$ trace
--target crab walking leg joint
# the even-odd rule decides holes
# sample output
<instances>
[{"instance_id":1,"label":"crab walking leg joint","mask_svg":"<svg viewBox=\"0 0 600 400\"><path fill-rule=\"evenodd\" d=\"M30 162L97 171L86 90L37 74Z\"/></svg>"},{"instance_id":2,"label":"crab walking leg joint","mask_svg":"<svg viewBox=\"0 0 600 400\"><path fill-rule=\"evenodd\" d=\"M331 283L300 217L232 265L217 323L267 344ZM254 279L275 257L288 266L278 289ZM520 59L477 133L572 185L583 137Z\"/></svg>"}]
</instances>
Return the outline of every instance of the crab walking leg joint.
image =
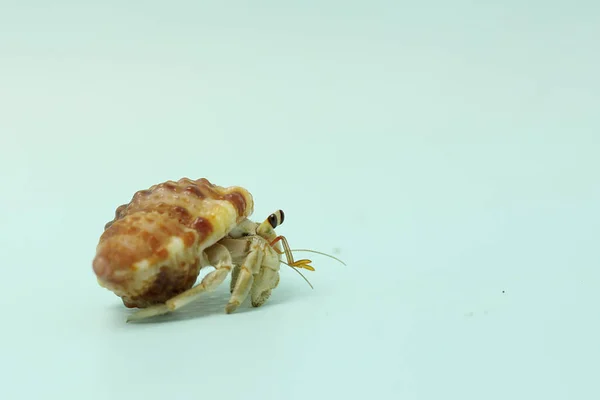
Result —
<instances>
[{"instance_id":1,"label":"crab walking leg joint","mask_svg":"<svg viewBox=\"0 0 600 400\"><path fill-rule=\"evenodd\" d=\"M262 239L253 239L250 253L240 267L236 267L232 281L231 288L232 296L226 308L227 313L234 312L250 293L252 306L258 307L265 303L270 296L272 290L277 287L279 280L280 257L267 242Z\"/></svg>"},{"instance_id":2,"label":"crab walking leg joint","mask_svg":"<svg viewBox=\"0 0 600 400\"><path fill-rule=\"evenodd\" d=\"M142 309L130 316L128 320L138 320L170 312L198 299L204 292L213 290L221 284L231 271L230 299L225 308L226 313L234 312L250 294L252 306L258 307L264 304L278 284L281 255L285 254L291 267L314 270L309 260L294 261L285 238L276 234L274 229L284 221L284 213L279 209L260 224L248 219L253 210L253 198L248 191L240 187L222 187L214 185L204 178L196 180L183 178L178 181L168 181L135 193L131 201L117 208L114 219L106 225L97 247L93 267L99 284L119 296L126 307ZM194 285L201 269L210 266L215 268L198 285Z\"/></svg>"},{"instance_id":3,"label":"crab walking leg joint","mask_svg":"<svg viewBox=\"0 0 600 400\"><path fill-rule=\"evenodd\" d=\"M231 293L231 297L226 307L226 311L228 314L234 312L245 299L247 297L254 282L254 276L259 270L261 265L263 253L260 249L253 248L241 266L237 275L236 283L232 292Z\"/></svg>"},{"instance_id":4,"label":"crab walking leg joint","mask_svg":"<svg viewBox=\"0 0 600 400\"><path fill-rule=\"evenodd\" d=\"M127 321L134 321L168 313L168 312L176 310L196 300L204 291L212 291L224 281L228 273L232 268L232 262L230 254L226 248L219 244L215 244L206 250L202 258L202 266L215 266L216 269L205 276L200 284L170 299L164 304L160 304L149 307L132 314L128 317Z\"/></svg>"}]
</instances>

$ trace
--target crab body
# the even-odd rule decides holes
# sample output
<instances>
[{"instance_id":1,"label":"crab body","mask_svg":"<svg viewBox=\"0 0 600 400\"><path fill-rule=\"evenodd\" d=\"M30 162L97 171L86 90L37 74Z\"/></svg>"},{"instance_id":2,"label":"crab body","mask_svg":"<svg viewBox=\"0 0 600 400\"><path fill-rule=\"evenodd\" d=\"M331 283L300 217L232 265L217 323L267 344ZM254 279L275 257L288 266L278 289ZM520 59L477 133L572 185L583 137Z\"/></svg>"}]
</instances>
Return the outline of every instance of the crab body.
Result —
<instances>
[{"instance_id":1,"label":"crab body","mask_svg":"<svg viewBox=\"0 0 600 400\"><path fill-rule=\"evenodd\" d=\"M228 274L232 273L231 291L232 296L226 308L227 312L233 312L250 293L253 307L262 305L279 282L279 268L282 252L280 240L286 245L285 238L276 236L274 228L283 222L283 212L279 210L261 224L249 220L254 205L252 195L242 187L223 187L215 185L204 178L196 180L184 178L177 181L168 181L136 192L130 202L117 208L114 219L106 225L97 246L93 266L99 284L119 296L126 307L143 309L129 319L143 318L172 311L196 299L202 292L212 290L222 282ZM194 286L201 268L211 266L216 269L205 276L200 284ZM313 270L306 263L298 266ZM294 263L290 253L286 252L289 261Z\"/></svg>"}]
</instances>

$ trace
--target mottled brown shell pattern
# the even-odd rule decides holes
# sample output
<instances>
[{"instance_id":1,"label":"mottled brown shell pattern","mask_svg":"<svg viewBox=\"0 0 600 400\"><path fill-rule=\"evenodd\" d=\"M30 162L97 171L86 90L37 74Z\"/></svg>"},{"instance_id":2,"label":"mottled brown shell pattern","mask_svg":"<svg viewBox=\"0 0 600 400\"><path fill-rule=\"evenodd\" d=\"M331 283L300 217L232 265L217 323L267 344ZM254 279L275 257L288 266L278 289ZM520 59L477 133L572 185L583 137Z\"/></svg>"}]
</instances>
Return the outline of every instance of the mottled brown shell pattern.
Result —
<instances>
[{"instance_id":1,"label":"mottled brown shell pattern","mask_svg":"<svg viewBox=\"0 0 600 400\"><path fill-rule=\"evenodd\" d=\"M240 187L222 187L214 185L204 178L196 180L183 178L178 181L168 181L137 192L129 203L117 208L113 221L107 223L99 241L93 263L93 269L100 285L120 296L126 306L142 308L161 303L193 286L198 276L200 268L200 258L202 251L224 237L239 223L251 215L253 208L252 194Z\"/></svg>"}]
</instances>

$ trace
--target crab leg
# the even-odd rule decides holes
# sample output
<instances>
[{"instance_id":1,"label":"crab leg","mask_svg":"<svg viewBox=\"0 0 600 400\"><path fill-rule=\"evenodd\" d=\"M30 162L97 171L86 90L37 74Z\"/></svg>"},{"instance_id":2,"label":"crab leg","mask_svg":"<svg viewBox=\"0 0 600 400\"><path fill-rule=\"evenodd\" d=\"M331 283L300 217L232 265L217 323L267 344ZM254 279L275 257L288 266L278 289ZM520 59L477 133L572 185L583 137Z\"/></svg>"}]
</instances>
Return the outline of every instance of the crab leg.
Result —
<instances>
[{"instance_id":1,"label":"crab leg","mask_svg":"<svg viewBox=\"0 0 600 400\"><path fill-rule=\"evenodd\" d=\"M260 273L256 277L251 292L252 307L258 307L262 305L267 301L271 294L271 291L279 284L279 256L273 251L269 251L265 253L262 264Z\"/></svg>"},{"instance_id":2,"label":"crab leg","mask_svg":"<svg viewBox=\"0 0 600 400\"><path fill-rule=\"evenodd\" d=\"M260 271L260 268L264 254L264 250L257 244L253 244L253 248L239 268L239 272L236 272L235 286L233 289L231 297L226 307L226 311L228 314L233 313L246 298L250 292L251 289L254 282L254 275Z\"/></svg>"},{"instance_id":3,"label":"crab leg","mask_svg":"<svg viewBox=\"0 0 600 400\"><path fill-rule=\"evenodd\" d=\"M167 314L169 310L166 304L158 304L145 308L141 309L133 313L128 316L126 322L130 322L137 321L149 318L156 316Z\"/></svg>"},{"instance_id":4,"label":"crab leg","mask_svg":"<svg viewBox=\"0 0 600 400\"><path fill-rule=\"evenodd\" d=\"M226 247L219 244L215 244L204 251L206 255L202 266L214 266L216 269L205 276L200 284L170 299L164 304L160 304L143 309L130 315L127 320L128 322L165 314L171 311L174 311L198 299L202 293L213 290L223 282L232 268L232 263L231 256Z\"/></svg>"},{"instance_id":5,"label":"crab leg","mask_svg":"<svg viewBox=\"0 0 600 400\"><path fill-rule=\"evenodd\" d=\"M208 265L215 266L216 269L204 277L200 284L170 299L166 303L167 307L172 311L182 307L194 301L205 291L212 291L223 282L232 268L232 263L231 256L227 248L219 244L215 244L204 251L208 259Z\"/></svg>"}]
</instances>

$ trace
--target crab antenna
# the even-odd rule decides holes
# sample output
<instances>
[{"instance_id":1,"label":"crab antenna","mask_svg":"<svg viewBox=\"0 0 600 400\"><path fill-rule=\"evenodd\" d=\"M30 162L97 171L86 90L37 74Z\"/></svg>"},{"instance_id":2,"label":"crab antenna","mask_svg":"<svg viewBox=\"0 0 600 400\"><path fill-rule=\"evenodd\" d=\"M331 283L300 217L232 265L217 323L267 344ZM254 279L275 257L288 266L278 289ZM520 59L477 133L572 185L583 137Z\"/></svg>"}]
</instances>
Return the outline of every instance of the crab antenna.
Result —
<instances>
[{"instance_id":1,"label":"crab antenna","mask_svg":"<svg viewBox=\"0 0 600 400\"><path fill-rule=\"evenodd\" d=\"M294 252L309 252L319 254L333 259L339 262L345 266L347 266L348 265L341 260L329 254L321 252L315 250L305 249L292 249L289 251Z\"/></svg>"}]
</instances>

